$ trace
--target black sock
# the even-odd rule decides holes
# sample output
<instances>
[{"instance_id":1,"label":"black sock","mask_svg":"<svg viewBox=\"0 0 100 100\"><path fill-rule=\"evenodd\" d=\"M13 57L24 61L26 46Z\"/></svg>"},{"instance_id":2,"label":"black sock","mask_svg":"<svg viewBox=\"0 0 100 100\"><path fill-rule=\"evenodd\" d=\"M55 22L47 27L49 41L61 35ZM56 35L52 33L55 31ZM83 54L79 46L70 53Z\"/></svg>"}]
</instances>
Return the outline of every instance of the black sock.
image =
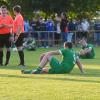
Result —
<instances>
[{"instance_id":1,"label":"black sock","mask_svg":"<svg viewBox=\"0 0 100 100\"><path fill-rule=\"evenodd\" d=\"M3 51L0 51L0 63L2 66L3 62Z\"/></svg>"},{"instance_id":2,"label":"black sock","mask_svg":"<svg viewBox=\"0 0 100 100\"><path fill-rule=\"evenodd\" d=\"M24 52L22 51L18 51L18 52L20 59L20 64L23 65L24 65Z\"/></svg>"},{"instance_id":3,"label":"black sock","mask_svg":"<svg viewBox=\"0 0 100 100\"><path fill-rule=\"evenodd\" d=\"M4 64L8 64L9 63L10 55L11 54L10 51L7 51L6 54L6 63Z\"/></svg>"}]
</instances>

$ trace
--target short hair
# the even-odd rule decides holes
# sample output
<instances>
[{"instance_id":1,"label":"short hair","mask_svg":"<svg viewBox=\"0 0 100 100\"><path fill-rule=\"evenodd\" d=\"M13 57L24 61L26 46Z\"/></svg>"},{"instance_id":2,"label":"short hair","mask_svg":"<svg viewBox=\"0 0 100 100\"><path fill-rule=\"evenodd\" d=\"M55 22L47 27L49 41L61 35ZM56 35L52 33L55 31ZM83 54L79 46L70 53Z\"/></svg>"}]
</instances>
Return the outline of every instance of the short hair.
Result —
<instances>
[{"instance_id":1,"label":"short hair","mask_svg":"<svg viewBox=\"0 0 100 100\"><path fill-rule=\"evenodd\" d=\"M6 8L7 10L7 6L5 5L3 5L2 4L1 9Z\"/></svg>"},{"instance_id":2,"label":"short hair","mask_svg":"<svg viewBox=\"0 0 100 100\"><path fill-rule=\"evenodd\" d=\"M72 42L64 42L64 45L70 49L73 47Z\"/></svg>"},{"instance_id":3,"label":"short hair","mask_svg":"<svg viewBox=\"0 0 100 100\"><path fill-rule=\"evenodd\" d=\"M13 10L17 12L18 13L22 12L21 11L21 6L19 5L17 5L13 7Z\"/></svg>"}]
</instances>

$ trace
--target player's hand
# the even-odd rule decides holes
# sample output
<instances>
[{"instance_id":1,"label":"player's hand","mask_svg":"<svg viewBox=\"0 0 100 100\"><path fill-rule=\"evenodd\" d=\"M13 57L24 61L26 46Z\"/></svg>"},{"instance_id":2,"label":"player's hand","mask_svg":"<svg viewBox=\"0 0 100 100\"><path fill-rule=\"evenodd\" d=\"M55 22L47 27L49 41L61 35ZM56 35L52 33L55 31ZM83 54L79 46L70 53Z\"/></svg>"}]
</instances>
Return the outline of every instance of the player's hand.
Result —
<instances>
[{"instance_id":1,"label":"player's hand","mask_svg":"<svg viewBox=\"0 0 100 100\"><path fill-rule=\"evenodd\" d=\"M8 25L4 23L1 25L4 27L8 27Z\"/></svg>"},{"instance_id":2,"label":"player's hand","mask_svg":"<svg viewBox=\"0 0 100 100\"><path fill-rule=\"evenodd\" d=\"M15 41L17 41L18 37L18 35L15 36Z\"/></svg>"},{"instance_id":3,"label":"player's hand","mask_svg":"<svg viewBox=\"0 0 100 100\"><path fill-rule=\"evenodd\" d=\"M80 51L80 55L84 55L86 53L84 51Z\"/></svg>"},{"instance_id":4,"label":"player's hand","mask_svg":"<svg viewBox=\"0 0 100 100\"><path fill-rule=\"evenodd\" d=\"M3 28L4 26L4 24L0 24L0 28Z\"/></svg>"},{"instance_id":5,"label":"player's hand","mask_svg":"<svg viewBox=\"0 0 100 100\"><path fill-rule=\"evenodd\" d=\"M14 41L14 37L11 36L9 39L9 41L13 42Z\"/></svg>"},{"instance_id":6,"label":"player's hand","mask_svg":"<svg viewBox=\"0 0 100 100\"><path fill-rule=\"evenodd\" d=\"M1 24L5 27L7 25L5 24Z\"/></svg>"}]
</instances>

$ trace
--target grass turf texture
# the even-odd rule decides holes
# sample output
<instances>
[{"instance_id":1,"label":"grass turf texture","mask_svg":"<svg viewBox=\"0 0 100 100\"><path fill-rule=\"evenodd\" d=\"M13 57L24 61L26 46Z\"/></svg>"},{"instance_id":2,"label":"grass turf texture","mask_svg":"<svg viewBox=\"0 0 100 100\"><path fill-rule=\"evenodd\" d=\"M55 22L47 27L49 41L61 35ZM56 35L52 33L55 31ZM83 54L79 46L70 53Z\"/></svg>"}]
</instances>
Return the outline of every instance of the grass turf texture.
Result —
<instances>
[{"instance_id":1,"label":"grass turf texture","mask_svg":"<svg viewBox=\"0 0 100 100\"><path fill-rule=\"evenodd\" d=\"M96 54L96 58L91 60L81 60L84 65L85 73L83 76L75 65L74 70L70 73L72 74L52 75L24 75L20 73L20 70L24 68L21 68L16 66L18 63L18 56L16 52L12 52L11 59L9 66L5 67L6 66L0 67L0 100L100 100L100 59L100 55L99 50L100 52L100 47L97 48L95 48ZM34 68L31 66L37 66L39 62L39 57L41 53L52 50L55 50L55 48L52 48L48 49L37 49L37 51L31 52L29 52L25 51L25 55L26 65L29 66L25 69L30 69ZM62 59L58 56L57 58L60 59ZM77 50L79 50L78 48ZM47 66L49 66L48 64Z\"/></svg>"}]
</instances>

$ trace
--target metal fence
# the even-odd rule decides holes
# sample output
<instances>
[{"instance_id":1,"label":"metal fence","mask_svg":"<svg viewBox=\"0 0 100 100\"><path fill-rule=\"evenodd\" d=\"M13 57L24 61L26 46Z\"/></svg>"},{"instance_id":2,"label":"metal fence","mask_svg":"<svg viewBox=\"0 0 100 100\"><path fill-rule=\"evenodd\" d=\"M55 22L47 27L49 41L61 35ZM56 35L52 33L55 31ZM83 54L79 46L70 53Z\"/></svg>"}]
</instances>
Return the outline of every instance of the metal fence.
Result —
<instances>
[{"instance_id":1,"label":"metal fence","mask_svg":"<svg viewBox=\"0 0 100 100\"><path fill-rule=\"evenodd\" d=\"M59 35L57 32L58 31L35 31L31 33L33 34L34 38L35 37L36 41L37 46L40 46L41 47L43 43L46 44L48 45L46 46L61 46L63 43L61 32ZM89 30L87 37L87 40L92 43L94 43L95 39L95 34L97 31L99 35L100 34L100 30L96 31L97 30ZM77 31L72 31L70 32L74 33L72 42L76 45L78 41L77 36ZM46 38L45 40L44 36L45 38L44 34L48 35L46 37ZM34 34L37 35L36 38L34 35Z\"/></svg>"}]
</instances>

